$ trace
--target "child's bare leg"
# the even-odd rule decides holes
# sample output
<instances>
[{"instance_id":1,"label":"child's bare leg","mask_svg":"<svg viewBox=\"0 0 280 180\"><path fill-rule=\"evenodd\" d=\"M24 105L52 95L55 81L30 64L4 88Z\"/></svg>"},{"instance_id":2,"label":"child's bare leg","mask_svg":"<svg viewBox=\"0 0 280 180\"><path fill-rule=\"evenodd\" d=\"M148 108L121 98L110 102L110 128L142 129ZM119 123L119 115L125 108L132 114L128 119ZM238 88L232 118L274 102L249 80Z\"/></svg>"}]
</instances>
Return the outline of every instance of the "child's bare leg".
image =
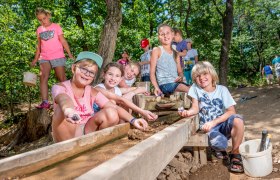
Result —
<instances>
[{"instance_id":1,"label":"child's bare leg","mask_svg":"<svg viewBox=\"0 0 280 180\"><path fill-rule=\"evenodd\" d=\"M45 63L40 64L40 92L42 100L48 100L48 80L51 69L51 67L50 63L47 62Z\"/></svg>"},{"instance_id":2,"label":"child's bare leg","mask_svg":"<svg viewBox=\"0 0 280 180\"><path fill-rule=\"evenodd\" d=\"M116 125L119 123L119 118L117 110L115 108L109 107L110 108L106 108L102 109L97 113L86 123L85 130L85 134L109 127Z\"/></svg>"},{"instance_id":3,"label":"child's bare leg","mask_svg":"<svg viewBox=\"0 0 280 180\"><path fill-rule=\"evenodd\" d=\"M73 138L75 137L76 127L80 125L70 123L66 121L64 114L59 106L58 105L55 109L52 121L52 127L53 137L56 142L58 142Z\"/></svg>"},{"instance_id":4,"label":"child's bare leg","mask_svg":"<svg viewBox=\"0 0 280 180\"><path fill-rule=\"evenodd\" d=\"M175 90L175 92L188 92L190 87L185 85L186 84L182 84L180 83Z\"/></svg>"},{"instance_id":5,"label":"child's bare leg","mask_svg":"<svg viewBox=\"0 0 280 180\"><path fill-rule=\"evenodd\" d=\"M232 143L232 152L230 153L235 154L239 154L239 147L242 142L244 134L244 125L243 120L242 120L239 118L234 118L233 122L233 126L231 131Z\"/></svg>"},{"instance_id":6,"label":"child's bare leg","mask_svg":"<svg viewBox=\"0 0 280 180\"><path fill-rule=\"evenodd\" d=\"M66 80L65 67L63 66L59 66L54 68L55 72L55 74L59 82L67 81Z\"/></svg>"}]
</instances>

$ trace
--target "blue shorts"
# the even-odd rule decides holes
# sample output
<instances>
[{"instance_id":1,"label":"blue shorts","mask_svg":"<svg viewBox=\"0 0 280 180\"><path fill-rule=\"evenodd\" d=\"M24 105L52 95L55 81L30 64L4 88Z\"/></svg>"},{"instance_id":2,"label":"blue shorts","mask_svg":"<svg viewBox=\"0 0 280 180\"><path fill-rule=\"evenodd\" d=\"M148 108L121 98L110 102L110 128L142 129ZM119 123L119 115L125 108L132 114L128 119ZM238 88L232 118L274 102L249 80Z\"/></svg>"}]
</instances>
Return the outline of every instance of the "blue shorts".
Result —
<instances>
[{"instance_id":1,"label":"blue shorts","mask_svg":"<svg viewBox=\"0 0 280 180\"><path fill-rule=\"evenodd\" d=\"M66 58L57 58L59 59L47 60L42 60L44 59L39 60L39 64L48 63L50 63L51 67L53 68L61 66L65 66L66 62Z\"/></svg>"},{"instance_id":2,"label":"blue shorts","mask_svg":"<svg viewBox=\"0 0 280 180\"><path fill-rule=\"evenodd\" d=\"M179 84L180 83L175 82L173 83L169 83L161 85L159 87L163 94L170 94L174 93L176 89Z\"/></svg>"},{"instance_id":3,"label":"blue shorts","mask_svg":"<svg viewBox=\"0 0 280 180\"><path fill-rule=\"evenodd\" d=\"M235 114L233 115L231 115L225 122L221 123L213 128L212 128L210 132L206 133L208 134L210 146L214 149L219 151L227 149L228 141L231 137L231 132L233 125L233 120L236 118L243 120L243 118L241 115Z\"/></svg>"}]
</instances>

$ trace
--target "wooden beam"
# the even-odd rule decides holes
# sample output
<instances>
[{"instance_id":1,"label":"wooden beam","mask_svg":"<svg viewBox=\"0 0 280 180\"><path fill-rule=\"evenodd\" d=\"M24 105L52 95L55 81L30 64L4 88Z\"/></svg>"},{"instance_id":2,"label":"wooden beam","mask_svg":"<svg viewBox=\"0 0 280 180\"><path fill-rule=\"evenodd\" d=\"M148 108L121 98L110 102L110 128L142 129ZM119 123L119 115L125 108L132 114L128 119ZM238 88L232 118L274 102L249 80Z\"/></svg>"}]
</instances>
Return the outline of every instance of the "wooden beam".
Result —
<instances>
[{"instance_id":1,"label":"wooden beam","mask_svg":"<svg viewBox=\"0 0 280 180\"><path fill-rule=\"evenodd\" d=\"M61 142L35 150L31 151L21 154L10 157L0 160L0 179L10 176L17 176L31 173L40 169L58 162L88 150L109 142L115 139L122 137L127 134L130 128L130 124L126 123L98 131L79 137L68 140Z\"/></svg>"},{"instance_id":2,"label":"wooden beam","mask_svg":"<svg viewBox=\"0 0 280 180\"><path fill-rule=\"evenodd\" d=\"M174 157L180 150L184 145L189 137L191 129L191 123L190 119L183 119L168 127L156 134L143 141L117 156L91 170L75 179L87 180L88 179L105 179L109 180L120 179L132 179L136 180L149 179L155 179L158 175Z\"/></svg>"}]
</instances>

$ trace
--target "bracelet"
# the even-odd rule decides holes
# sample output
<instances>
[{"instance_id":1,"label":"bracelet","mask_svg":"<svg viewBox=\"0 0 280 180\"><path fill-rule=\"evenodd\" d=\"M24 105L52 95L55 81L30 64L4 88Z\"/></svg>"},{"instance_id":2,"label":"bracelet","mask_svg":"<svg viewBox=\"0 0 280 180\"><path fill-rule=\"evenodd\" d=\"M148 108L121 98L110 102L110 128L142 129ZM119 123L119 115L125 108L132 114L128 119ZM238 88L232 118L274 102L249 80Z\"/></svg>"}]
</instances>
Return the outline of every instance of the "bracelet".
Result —
<instances>
[{"instance_id":1,"label":"bracelet","mask_svg":"<svg viewBox=\"0 0 280 180\"><path fill-rule=\"evenodd\" d=\"M129 121L131 125L133 125L137 118L134 117Z\"/></svg>"}]
</instances>

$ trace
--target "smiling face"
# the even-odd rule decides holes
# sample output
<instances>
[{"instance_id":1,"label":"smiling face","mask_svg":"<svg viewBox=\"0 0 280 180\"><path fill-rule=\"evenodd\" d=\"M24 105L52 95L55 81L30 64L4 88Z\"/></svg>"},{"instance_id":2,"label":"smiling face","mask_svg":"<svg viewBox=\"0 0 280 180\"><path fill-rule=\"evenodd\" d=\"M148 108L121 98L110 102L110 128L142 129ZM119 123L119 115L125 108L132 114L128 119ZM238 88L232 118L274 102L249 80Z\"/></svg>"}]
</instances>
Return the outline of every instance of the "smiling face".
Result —
<instances>
[{"instance_id":1,"label":"smiling face","mask_svg":"<svg viewBox=\"0 0 280 180\"><path fill-rule=\"evenodd\" d=\"M90 85L95 78L96 75L98 71L98 66L95 64L89 64L81 62L81 63L74 64L72 65L73 81L74 82L79 86L85 86Z\"/></svg>"},{"instance_id":2,"label":"smiling face","mask_svg":"<svg viewBox=\"0 0 280 180\"><path fill-rule=\"evenodd\" d=\"M122 73L120 69L116 67L111 67L105 72L104 77L104 84L107 90L109 90L113 88L119 84L122 79Z\"/></svg>"},{"instance_id":3,"label":"smiling face","mask_svg":"<svg viewBox=\"0 0 280 180\"><path fill-rule=\"evenodd\" d=\"M174 33L171 28L172 27L170 27L166 25L164 26L159 27L158 34L158 38L162 45L166 45L171 44L174 38Z\"/></svg>"},{"instance_id":4,"label":"smiling face","mask_svg":"<svg viewBox=\"0 0 280 180\"><path fill-rule=\"evenodd\" d=\"M37 18L41 25L45 27L49 27L47 26L51 25L51 20L50 22L51 15L49 14L41 13L37 15Z\"/></svg>"},{"instance_id":5,"label":"smiling face","mask_svg":"<svg viewBox=\"0 0 280 180\"><path fill-rule=\"evenodd\" d=\"M134 78L139 75L140 71L140 70L136 65L132 64L129 64L125 66L124 74L124 78L127 80L130 80Z\"/></svg>"},{"instance_id":6,"label":"smiling face","mask_svg":"<svg viewBox=\"0 0 280 180\"><path fill-rule=\"evenodd\" d=\"M211 74L209 72L205 72L203 73L202 73L196 76L195 81L199 87L200 86L203 89L207 91L210 90L210 92L213 87L213 80Z\"/></svg>"}]
</instances>

